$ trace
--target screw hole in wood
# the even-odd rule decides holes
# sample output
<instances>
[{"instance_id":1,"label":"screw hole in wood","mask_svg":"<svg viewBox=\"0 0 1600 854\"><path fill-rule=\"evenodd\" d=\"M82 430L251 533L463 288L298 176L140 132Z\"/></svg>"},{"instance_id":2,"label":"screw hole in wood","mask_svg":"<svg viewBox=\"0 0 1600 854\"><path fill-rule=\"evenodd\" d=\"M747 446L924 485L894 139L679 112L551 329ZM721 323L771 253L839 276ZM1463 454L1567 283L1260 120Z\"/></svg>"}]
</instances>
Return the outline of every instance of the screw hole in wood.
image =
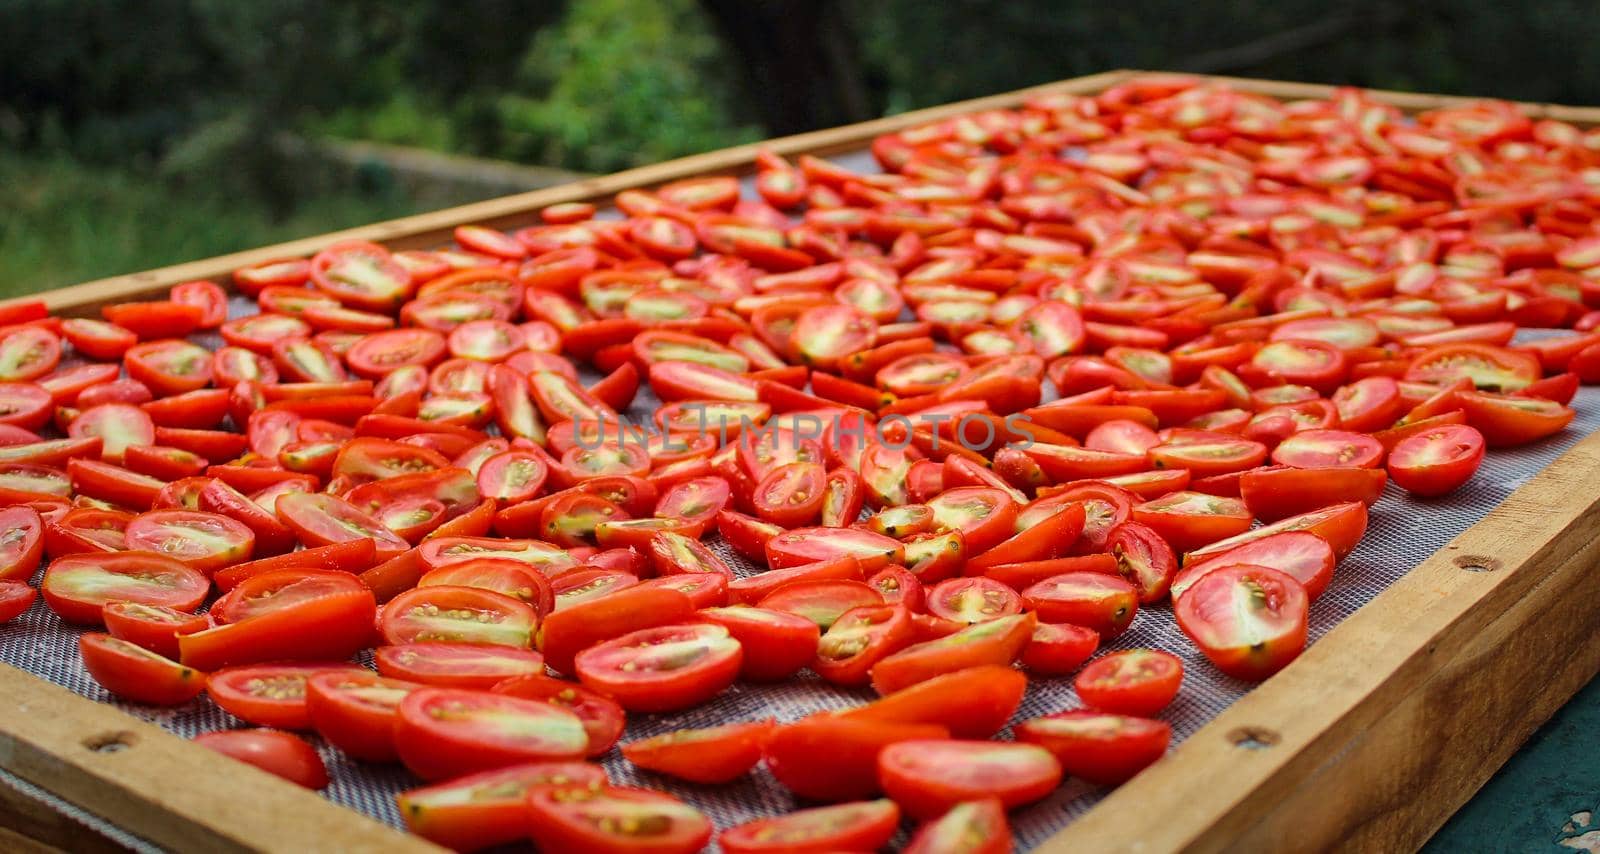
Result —
<instances>
[{"instance_id":1,"label":"screw hole in wood","mask_svg":"<svg viewBox=\"0 0 1600 854\"><path fill-rule=\"evenodd\" d=\"M1455 557L1452 561L1455 566L1463 570L1471 572L1489 572L1498 571L1501 567L1500 561L1494 558L1480 555L1462 555Z\"/></svg>"},{"instance_id":2,"label":"screw hole in wood","mask_svg":"<svg viewBox=\"0 0 1600 854\"><path fill-rule=\"evenodd\" d=\"M1280 737L1278 733L1262 727L1247 727L1236 728L1226 736L1232 745L1243 749L1252 750L1259 750L1269 748L1279 743Z\"/></svg>"},{"instance_id":3,"label":"screw hole in wood","mask_svg":"<svg viewBox=\"0 0 1600 854\"><path fill-rule=\"evenodd\" d=\"M90 750L99 753L113 753L128 749L136 743L136 737L133 732L118 731L98 734L84 740L83 745Z\"/></svg>"}]
</instances>

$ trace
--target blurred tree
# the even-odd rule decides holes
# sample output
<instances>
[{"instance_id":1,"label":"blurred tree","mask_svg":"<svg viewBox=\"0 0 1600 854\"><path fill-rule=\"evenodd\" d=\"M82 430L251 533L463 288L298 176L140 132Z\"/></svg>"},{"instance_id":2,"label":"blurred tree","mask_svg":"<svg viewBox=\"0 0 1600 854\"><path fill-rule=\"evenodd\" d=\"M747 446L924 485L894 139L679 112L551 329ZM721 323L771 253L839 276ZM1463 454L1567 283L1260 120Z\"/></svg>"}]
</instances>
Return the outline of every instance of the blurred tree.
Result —
<instances>
[{"instance_id":1,"label":"blurred tree","mask_svg":"<svg viewBox=\"0 0 1600 854\"><path fill-rule=\"evenodd\" d=\"M729 61L707 22L691 0L581 0L573 4L558 25L539 31L506 92L495 103L500 132L492 150L519 159L592 171L611 171L756 138L762 134L738 114L728 78Z\"/></svg>"}]
</instances>

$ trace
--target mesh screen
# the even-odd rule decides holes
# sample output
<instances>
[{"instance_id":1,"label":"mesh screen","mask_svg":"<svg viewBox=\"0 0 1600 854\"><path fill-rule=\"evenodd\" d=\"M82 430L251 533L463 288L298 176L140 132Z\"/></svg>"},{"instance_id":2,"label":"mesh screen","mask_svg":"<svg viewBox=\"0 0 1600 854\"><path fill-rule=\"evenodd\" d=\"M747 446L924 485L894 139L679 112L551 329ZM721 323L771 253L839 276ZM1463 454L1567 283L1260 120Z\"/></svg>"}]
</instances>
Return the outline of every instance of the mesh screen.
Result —
<instances>
[{"instance_id":1,"label":"mesh screen","mask_svg":"<svg viewBox=\"0 0 1600 854\"><path fill-rule=\"evenodd\" d=\"M1490 452L1478 474L1462 489L1442 500L1418 500L1391 484L1371 515L1368 532L1358 547L1338 568L1331 587L1311 608L1310 635L1312 643L1502 501L1506 496L1583 437L1600 428L1600 388L1584 388L1574 403L1579 415L1566 432L1531 446ZM81 630L64 624L40 602L18 620L0 627L0 660L89 698L112 704L183 737L243 725L204 698L171 710L119 703L91 679L81 665L75 641ZM667 715L630 715L624 742L676 730L773 717L787 722L817 711L848 708L874 699L871 690L842 690L808 674L787 684L769 685L736 684L712 703L683 713ZM1141 610L1129 630L1103 649L1156 647L1182 656L1187 674L1179 698L1160 716L1172 724L1175 744L1193 733L1248 691L1252 684L1221 676L1180 633L1166 604ZM634 768L614 750L602 761L615 783L653 787L671 792L704 811L720 829L802 806L761 767L734 785L707 786L685 783ZM393 800L395 793L419 784L402 766L354 762L315 738L333 781L323 793L328 799L394 826L403 826ZM1050 797L1010 816L1020 851L1031 849L1097 803L1108 790L1069 780ZM1032 679L1015 721L1079 706L1069 678ZM658 403L645 388L628 415L642 421ZM710 546L742 575L752 567L715 539ZM836 158L853 169L875 171L866 155ZM235 316L255 310L249 299L235 298L232 308ZM221 342L200 337L195 340L213 348ZM1522 332L1525 338L1562 333ZM61 805L78 817L84 813Z\"/></svg>"}]
</instances>

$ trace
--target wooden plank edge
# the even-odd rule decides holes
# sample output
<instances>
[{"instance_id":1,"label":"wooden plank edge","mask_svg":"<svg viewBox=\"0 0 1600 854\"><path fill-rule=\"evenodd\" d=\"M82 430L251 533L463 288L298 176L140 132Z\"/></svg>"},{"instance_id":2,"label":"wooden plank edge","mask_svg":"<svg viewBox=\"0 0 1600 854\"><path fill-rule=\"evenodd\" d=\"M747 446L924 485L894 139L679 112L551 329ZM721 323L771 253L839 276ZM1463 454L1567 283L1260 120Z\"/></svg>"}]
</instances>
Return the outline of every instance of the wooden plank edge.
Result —
<instances>
[{"instance_id":1,"label":"wooden plank edge","mask_svg":"<svg viewBox=\"0 0 1600 854\"><path fill-rule=\"evenodd\" d=\"M402 854L442 851L425 841L389 827L284 780L201 747L112 707L80 696L10 666L0 665L0 695L7 698L8 714L0 718L0 768L167 850L179 852L260 851L292 853L326 851Z\"/></svg>"},{"instance_id":2,"label":"wooden plank edge","mask_svg":"<svg viewBox=\"0 0 1600 854\"><path fill-rule=\"evenodd\" d=\"M1415 848L1440 826L1553 711L1600 669L1600 648L1584 644L1600 626L1600 602L1589 579L1600 553L1600 496L1592 486L1600 477L1600 433L1586 438L1508 497L1505 502L1328 633L1281 673L1251 691L1154 765L1037 849L1042 852L1129 851L1325 850L1335 847L1381 850Z\"/></svg>"},{"instance_id":3,"label":"wooden plank edge","mask_svg":"<svg viewBox=\"0 0 1600 854\"><path fill-rule=\"evenodd\" d=\"M1270 96L1284 100L1325 99L1341 88L1358 88L1373 100L1397 107L1406 112L1418 112L1435 109L1474 104L1493 99L1483 96L1465 96L1380 89L1221 75L1189 75L1214 83L1219 83L1239 91ZM1517 106L1526 114L1534 118L1556 118L1555 113L1561 113L1565 117L1587 117L1566 119L1587 122L1596 122L1596 117L1586 112L1589 108L1521 101L1506 101ZM1135 74L1162 73L1134 71Z\"/></svg>"},{"instance_id":4,"label":"wooden plank edge","mask_svg":"<svg viewBox=\"0 0 1600 854\"><path fill-rule=\"evenodd\" d=\"M0 781L0 833L8 835L0 835L0 851L71 851L77 854L126 854L130 849L117 841L109 838L97 829L89 827L60 812L50 804L4 781Z\"/></svg>"},{"instance_id":5,"label":"wooden plank edge","mask_svg":"<svg viewBox=\"0 0 1600 854\"><path fill-rule=\"evenodd\" d=\"M618 191L652 187L682 178L708 174L738 174L750 171L757 151L765 147L789 158L801 154L823 155L858 149L879 135L974 111L1016 106L1029 97L1049 93L1096 93L1132 75L1125 71L1110 71L852 124L717 150L552 187L289 241L275 245L134 273L110 277L37 294L55 312L91 311L107 303L150 296L185 280L223 278L239 267L279 258L308 256L335 242L346 240L373 240L401 249L429 248L448 241L455 226L472 223L503 229L530 224L539 209L558 203L609 201Z\"/></svg>"}]
</instances>

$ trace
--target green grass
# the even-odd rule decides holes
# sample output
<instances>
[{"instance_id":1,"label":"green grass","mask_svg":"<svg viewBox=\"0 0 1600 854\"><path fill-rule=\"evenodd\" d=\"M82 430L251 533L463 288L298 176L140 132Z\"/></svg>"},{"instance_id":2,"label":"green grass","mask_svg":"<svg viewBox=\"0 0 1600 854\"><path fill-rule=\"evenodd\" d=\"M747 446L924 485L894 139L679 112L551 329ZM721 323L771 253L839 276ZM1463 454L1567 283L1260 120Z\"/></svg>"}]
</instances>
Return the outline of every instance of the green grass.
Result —
<instances>
[{"instance_id":1,"label":"green grass","mask_svg":"<svg viewBox=\"0 0 1600 854\"><path fill-rule=\"evenodd\" d=\"M78 162L67 157L0 153L0 187L6 188L0 204L0 296L25 295L110 275L142 270L278 242L410 213L412 203L394 193L370 195L344 189L305 197L285 216L275 218L260 200L227 195L211 187Z\"/></svg>"}]
</instances>

